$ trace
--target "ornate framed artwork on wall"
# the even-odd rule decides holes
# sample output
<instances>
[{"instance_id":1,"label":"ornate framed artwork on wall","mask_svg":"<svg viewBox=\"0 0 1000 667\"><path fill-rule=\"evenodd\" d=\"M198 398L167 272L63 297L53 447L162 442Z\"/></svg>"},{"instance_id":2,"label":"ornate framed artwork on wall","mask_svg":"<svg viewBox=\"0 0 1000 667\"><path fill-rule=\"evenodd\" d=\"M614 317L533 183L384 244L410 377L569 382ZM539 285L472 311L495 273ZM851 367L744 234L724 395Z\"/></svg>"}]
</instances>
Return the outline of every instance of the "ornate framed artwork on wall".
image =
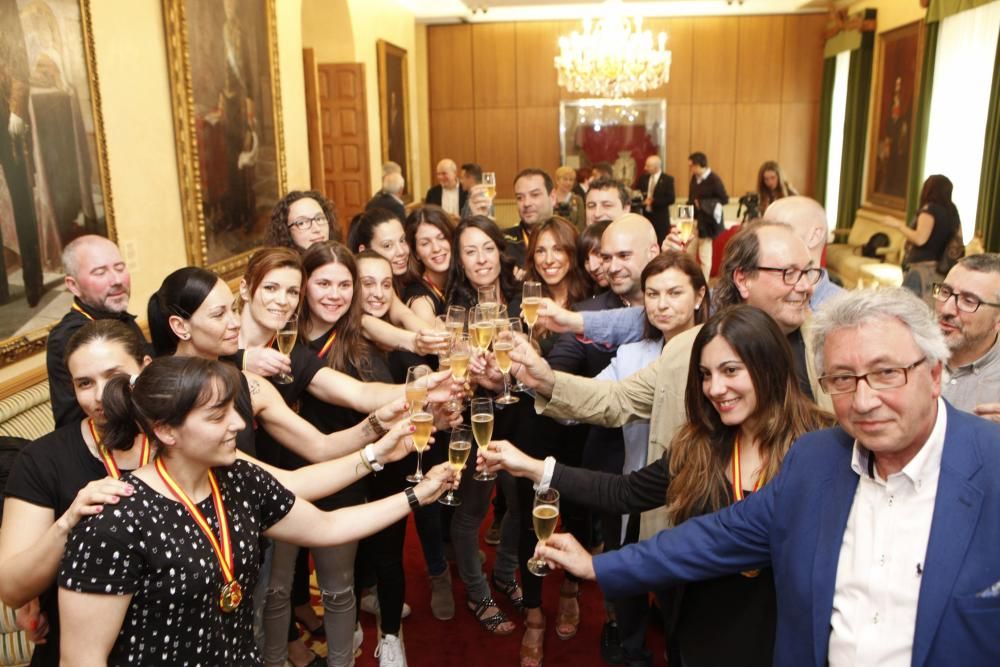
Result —
<instances>
[{"instance_id":1,"label":"ornate framed artwork on wall","mask_svg":"<svg viewBox=\"0 0 1000 667\"><path fill-rule=\"evenodd\" d=\"M879 35L876 48L875 69L875 84L871 116L866 199L869 204L905 214L910 160L913 140L913 123L920 83L919 76L923 44L922 20Z\"/></svg>"},{"instance_id":2,"label":"ornate framed artwork on wall","mask_svg":"<svg viewBox=\"0 0 1000 667\"><path fill-rule=\"evenodd\" d=\"M285 192L286 184L274 0L163 0L179 174L188 260L193 265L207 267L228 278L237 275L264 238L272 207Z\"/></svg>"},{"instance_id":3,"label":"ornate framed artwork on wall","mask_svg":"<svg viewBox=\"0 0 1000 667\"><path fill-rule=\"evenodd\" d=\"M93 41L89 0L0 0L0 367L44 350L49 329L71 308L73 296L65 287L61 255L65 245L83 234L98 234L115 240L110 186Z\"/></svg>"},{"instance_id":4,"label":"ornate framed artwork on wall","mask_svg":"<svg viewBox=\"0 0 1000 667\"><path fill-rule=\"evenodd\" d=\"M414 197L410 171L410 144L407 51L384 40L378 40L377 44L381 145L382 162L394 161L401 166L406 186L407 202Z\"/></svg>"}]
</instances>

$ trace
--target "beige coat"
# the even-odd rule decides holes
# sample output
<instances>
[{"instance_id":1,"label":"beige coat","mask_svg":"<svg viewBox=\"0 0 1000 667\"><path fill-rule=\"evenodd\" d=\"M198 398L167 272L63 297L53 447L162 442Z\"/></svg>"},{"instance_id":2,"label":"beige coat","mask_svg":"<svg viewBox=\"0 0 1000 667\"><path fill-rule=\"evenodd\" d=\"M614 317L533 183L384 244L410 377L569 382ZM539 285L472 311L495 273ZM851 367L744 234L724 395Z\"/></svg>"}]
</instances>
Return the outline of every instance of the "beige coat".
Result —
<instances>
[{"instance_id":1,"label":"beige coat","mask_svg":"<svg viewBox=\"0 0 1000 667\"><path fill-rule=\"evenodd\" d=\"M650 419L650 432L646 462L655 461L666 453L674 436L686 420L685 398L688 370L694 340L700 330L700 325L673 337L664 347L660 359L621 382L595 380L556 371L556 380L551 398L536 397L535 406L539 413L553 418L570 419L614 428L635 419ZM831 398L820 389L815 369L809 319L802 326L808 376L813 394L822 409L832 412ZM645 539L671 525L664 507L643 513L640 538Z\"/></svg>"}]
</instances>

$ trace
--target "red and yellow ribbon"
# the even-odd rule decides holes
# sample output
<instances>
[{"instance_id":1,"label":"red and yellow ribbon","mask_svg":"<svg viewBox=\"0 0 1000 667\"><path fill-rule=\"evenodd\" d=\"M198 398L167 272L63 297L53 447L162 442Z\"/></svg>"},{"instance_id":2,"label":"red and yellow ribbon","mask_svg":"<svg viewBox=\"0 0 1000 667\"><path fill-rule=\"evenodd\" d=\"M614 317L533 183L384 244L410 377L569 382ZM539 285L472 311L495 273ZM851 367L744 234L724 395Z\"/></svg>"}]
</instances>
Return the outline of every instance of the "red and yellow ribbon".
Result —
<instances>
[{"instance_id":1,"label":"red and yellow ribbon","mask_svg":"<svg viewBox=\"0 0 1000 667\"><path fill-rule=\"evenodd\" d=\"M333 330L324 343L322 347L317 354L318 358L324 359L333 345L336 339L337 335L337 331Z\"/></svg>"},{"instance_id":2,"label":"red and yellow ribbon","mask_svg":"<svg viewBox=\"0 0 1000 667\"><path fill-rule=\"evenodd\" d=\"M94 321L94 317L81 308L75 301L71 306L71 310L75 311L81 314L90 321Z\"/></svg>"},{"instance_id":3,"label":"red and yellow ribbon","mask_svg":"<svg viewBox=\"0 0 1000 667\"><path fill-rule=\"evenodd\" d=\"M428 278L426 274L421 277L424 282L440 300L444 301L444 294L437 286L433 281Z\"/></svg>"},{"instance_id":4,"label":"red and yellow ribbon","mask_svg":"<svg viewBox=\"0 0 1000 667\"><path fill-rule=\"evenodd\" d=\"M93 438L98 452L103 462L109 476L116 480L121 478L121 473L113 456L109 449L104 446L98 433L93 419L88 419L88 425ZM143 433L140 457L140 466L146 465L149 461L150 457L150 445L147 436Z\"/></svg>"},{"instance_id":5,"label":"red and yellow ribbon","mask_svg":"<svg viewBox=\"0 0 1000 667\"><path fill-rule=\"evenodd\" d=\"M740 501L744 499L742 480L739 441L738 436L734 442L732 458L732 485L734 501ZM741 572L744 577L751 578L757 577L760 573L760 569L754 569ZM763 470L758 477L754 485L753 492L757 492L763 484Z\"/></svg>"},{"instance_id":6,"label":"red and yellow ribbon","mask_svg":"<svg viewBox=\"0 0 1000 667\"><path fill-rule=\"evenodd\" d=\"M166 468L162 458L156 457L155 466L160 477L178 501L182 503L209 541L219 561L225 582L220 594L219 605L223 612L231 612L238 607L242 599L242 590L234 575L234 558L228 522L220 490L213 472L208 469L208 477L211 488L212 497L219 524L220 539L217 539L206 519L196 505L170 475Z\"/></svg>"}]
</instances>

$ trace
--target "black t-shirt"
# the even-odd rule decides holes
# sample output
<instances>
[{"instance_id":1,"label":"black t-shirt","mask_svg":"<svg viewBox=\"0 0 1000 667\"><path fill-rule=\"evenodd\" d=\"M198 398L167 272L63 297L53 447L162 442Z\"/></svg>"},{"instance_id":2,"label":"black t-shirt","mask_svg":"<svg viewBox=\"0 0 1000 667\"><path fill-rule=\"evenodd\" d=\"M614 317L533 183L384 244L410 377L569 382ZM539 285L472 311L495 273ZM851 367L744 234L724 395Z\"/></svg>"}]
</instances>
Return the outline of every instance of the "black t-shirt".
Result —
<instances>
[{"instance_id":1,"label":"black t-shirt","mask_svg":"<svg viewBox=\"0 0 1000 667\"><path fill-rule=\"evenodd\" d=\"M71 505L80 489L91 482L108 476L103 462L94 456L83 438L81 424L77 422L58 429L27 445L20 453L9 476L4 495L53 510L54 519L61 517ZM57 603L57 586L55 580L39 597L41 610L47 617L50 627L46 643L36 645L30 665L58 667L59 662L59 648L60 628Z\"/></svg>"},{"instance_id":2,"label":"black t-shirt","mask_svg":"<svg viewBox=\"0 0 1000 667\"><path fill-rule=\"evenodd\" d=\"M219 484L232 537L235 575L246 595L241 605L231 613L222 613L217 602L224 581L218 560L209 542L181 502L161 495L132 474L123 476L137 491L119 504L78 524L72 533L59 572L59 587L92 594L133 596L107 664L112 665L202 665L206 667L262 665L253 636L253 593L259 575L261 533L289 514L296 497L260 467L240 459L229 467L213 469ZM218 520L211 495L196 505L218 537Z\"/></svg>"},{"instance_id":3,"label":"black t-shirt","mask_svg":"<svg viewBox=\"0 0 1000 667\"><path fill-rule=\"evenodd\" d=\"M432 302L435 315L439 316L447 313L447 305L443 294L439 293L421 278L413 281L405 286L402 293L404 301L409 304L415 299L424 297L428 298Z\"/></svg>"},{"instance_id":4,"label":"black t-shirt","mask_svg":"<svg viewBox=\"0 0 1000 667\"><path fill-rule=\"evenodd\" d=\"M308 395L307 390L316 375L325 365L310 348L297 341L290 353L292 382L287 384L276 383L274 377L267 378L277 390L285 402L294 410L298 411L301 401ZM258 430L256 440L257 458L266 463L277 466L281 466L283 446L274 439L264 427Z\"/></svg>"},{"instance_id":5,"label":"black t-shirt","mask_svg":"<svg viewBox=\"0 0 1000 667\"><path fill-rule=\"evenodd\" d=\"M955 234L960 223L955 213L943 206L934 203L926 205L921 211L930 214L934 220L930 236L922 246L911 246L907 253L905 263L910 264L925 261L938 261L943 255L949 241Z\"/></svg>"}]
</instances>

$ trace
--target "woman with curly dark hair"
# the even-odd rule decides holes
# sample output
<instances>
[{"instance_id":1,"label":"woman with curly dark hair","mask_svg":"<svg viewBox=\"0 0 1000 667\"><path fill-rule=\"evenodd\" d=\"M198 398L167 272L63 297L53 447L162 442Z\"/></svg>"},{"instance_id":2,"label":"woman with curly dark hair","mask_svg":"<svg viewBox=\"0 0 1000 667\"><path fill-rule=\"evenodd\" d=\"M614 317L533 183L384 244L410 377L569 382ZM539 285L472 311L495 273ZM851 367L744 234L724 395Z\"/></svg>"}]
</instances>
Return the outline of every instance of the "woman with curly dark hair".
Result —
<instances>
[{"instance_id":1,"label":"woman with curly dark hair","mask_svg":"<svg viewBox=\"0 0 1000 667\"><path fill-rule=\"evenodd\" d=\"M463 220L456 229L453 238L453 248L446 303L468 307L477 304L477 288L498 285L502 302L509 304L516 298L519 308L521 284L514 276L514 263L506 254L506 242L502 233L494 221L487 217L477 215ZM516 315L511 311L511 317Z\"/></svg>"},{"instance_id":2,"label":"woman with curly dark hair","mask_svg":"<svg viewBox=\"0 0 1000 667\"><path fill-rule=\"evenodd\" d=\"M342 241L342 236L337 220L335 204L315 190L303 191L294 190L280 200L273 207L264 245L271 247L288 247L304 252L314 243L329 240Z\"/></svg>"}]
</instances>

